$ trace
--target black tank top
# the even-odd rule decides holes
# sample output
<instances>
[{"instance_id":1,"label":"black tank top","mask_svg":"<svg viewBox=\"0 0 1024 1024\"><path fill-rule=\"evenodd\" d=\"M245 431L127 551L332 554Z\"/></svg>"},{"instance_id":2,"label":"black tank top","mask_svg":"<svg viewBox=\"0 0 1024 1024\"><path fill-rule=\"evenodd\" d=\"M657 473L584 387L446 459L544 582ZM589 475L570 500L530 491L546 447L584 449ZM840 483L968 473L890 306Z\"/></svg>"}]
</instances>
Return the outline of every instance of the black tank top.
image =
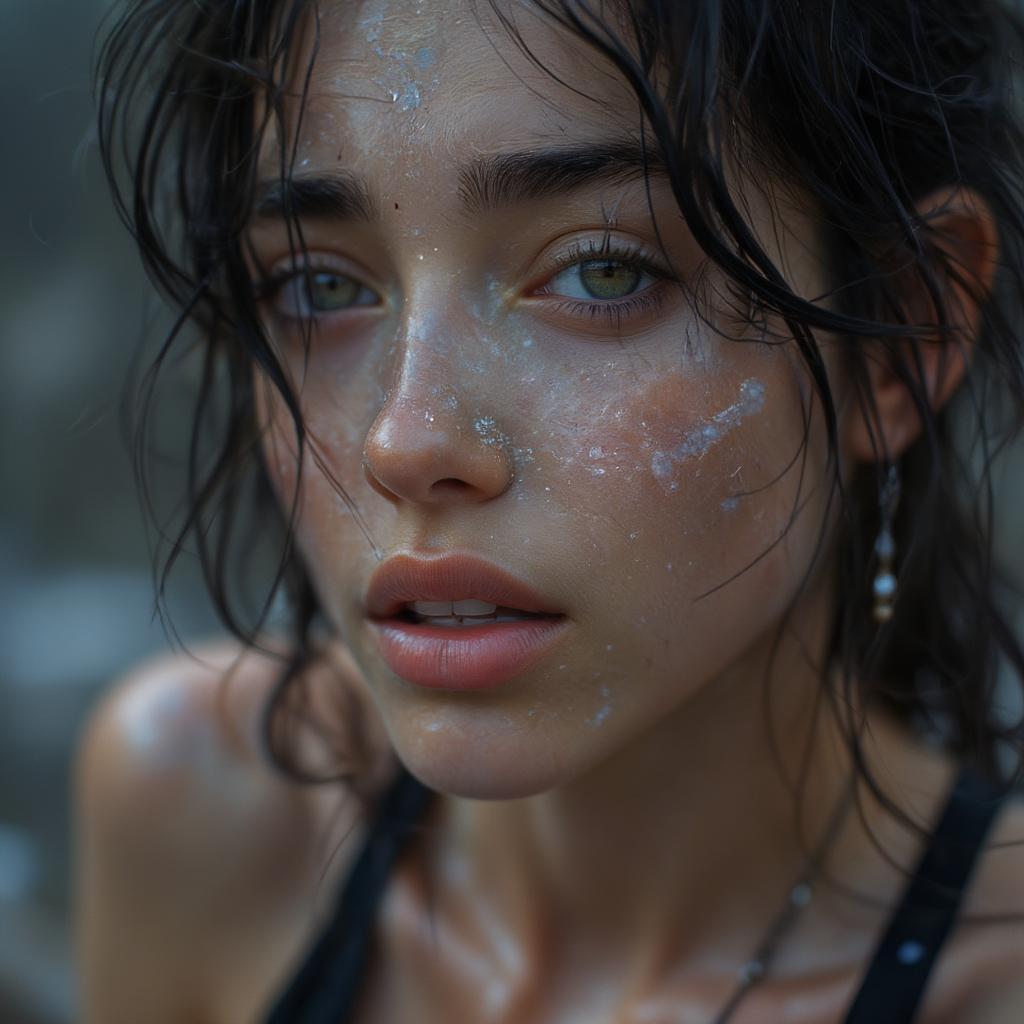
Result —
<instances>
[{"instance_id":1,"label":"black tank top","mask_svg":"<svg viewBox=\"0 0 1024 1024\"><path fill-rule=\"evenodd\" d=\"M971 871L991 824L1007 794L966 767L958 775L933 836L888 923L845 1020L845 1024L912 1024L935 961L954 923ZM348 1024L367 962L376 910L392 869L405 844L414 833L433 793L403 770L383 798L360 853L340 891L334 914L266 1019L266 1024Z\"/></svg>"}]
</instances>

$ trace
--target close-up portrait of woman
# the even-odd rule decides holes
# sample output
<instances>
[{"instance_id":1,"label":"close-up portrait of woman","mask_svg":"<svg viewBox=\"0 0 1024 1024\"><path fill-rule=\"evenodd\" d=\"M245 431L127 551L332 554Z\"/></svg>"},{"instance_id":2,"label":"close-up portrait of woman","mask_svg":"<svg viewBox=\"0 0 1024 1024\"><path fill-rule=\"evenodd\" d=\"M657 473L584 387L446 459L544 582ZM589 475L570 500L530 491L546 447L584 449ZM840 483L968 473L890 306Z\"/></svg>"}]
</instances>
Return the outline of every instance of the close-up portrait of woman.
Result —
<instances>
[{"instance_id":1,"label":"close-up portrait of woman","mask_svg":"<svg viewBox=\"0 0 1024 1024\"><path fill-rule=\"evenodd\" d=\"M1024 15L993 0L130 0L113 7L99 32L94 73L98 145L113 201L170 319L132 365L124 401L143 509L154 525L155 607L176 564L198 565L221 634L128 665L104 687L77 739L74 769L74 942L83 1022L95 1024L1005 1024L1024 1021L1024 647L1006 531L1021 514L1001 493L999 465L1024 415L1024 110L1018 99ZM181 467L173 487L150 485L167 459Z\"/></svg>"}]
</instances>

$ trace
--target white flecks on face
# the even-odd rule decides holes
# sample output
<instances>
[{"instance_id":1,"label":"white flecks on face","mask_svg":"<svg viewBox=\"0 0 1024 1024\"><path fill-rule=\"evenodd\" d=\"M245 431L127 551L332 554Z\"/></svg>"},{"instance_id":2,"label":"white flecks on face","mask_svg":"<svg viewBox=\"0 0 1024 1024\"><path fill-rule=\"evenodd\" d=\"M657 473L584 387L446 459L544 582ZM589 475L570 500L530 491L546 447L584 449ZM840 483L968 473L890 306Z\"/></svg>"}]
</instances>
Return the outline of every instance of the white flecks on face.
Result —
<instances>
[{"instance_id":1,"label":"white flecks on face","mask_svg":"<svg viewBox=\"0 0 1024 1024\"><path fill-rule=\"evenodd\" d=\"M510 438L498 428L496 422L493 417L478 417L474 422L474 430L485 445L500 447L510 453L516 465L536 461L533 448L513 445Z\"/></svg>"},{"instance_id":2,"label":"white flecks on face","mask_svg":"<svg viewBox=\"0 0 1024 1024\"><path fill-rule=\"evenodd\" d=\"M693 458L701 458L747 418L760 412L764 408L765 388L761 381L751 378L742 382L738 400L706 420L701 420L685 433L678 445L668 451L660 450L653 453L650 460L651 472L666 490L676 490L679 486L673 475L677 464Z\"/></svg>"},{"instance_id":3,"label":"white flecks on face","mask_svg":"<svg viewBox=\"0 0 1024 1024\"><path fill-rule=\"evenodd\" d=\"M367 12L360 18L359 24L370 50L384 65L384 73L373 78L373 83L380 87L400 112L415 112L439 83L439 76L435 73L428 77L428 73L438 65L437 50L432 46L388 46L381 37L389 16L385 4Z\"/></svg>"},{"instance_id":4,"label":"white flecks on face","mask_svg":"<svg viewBox=\"0 0 1024 1024\"><path fill-rule=\"evenodd\" d=\"M585 722L590 726L596 728L604 724L612 712L612 704L610 698L610 688L606 685L601 687L600 694L605 699L605 703Z\"/></svg>"}]
</instances>

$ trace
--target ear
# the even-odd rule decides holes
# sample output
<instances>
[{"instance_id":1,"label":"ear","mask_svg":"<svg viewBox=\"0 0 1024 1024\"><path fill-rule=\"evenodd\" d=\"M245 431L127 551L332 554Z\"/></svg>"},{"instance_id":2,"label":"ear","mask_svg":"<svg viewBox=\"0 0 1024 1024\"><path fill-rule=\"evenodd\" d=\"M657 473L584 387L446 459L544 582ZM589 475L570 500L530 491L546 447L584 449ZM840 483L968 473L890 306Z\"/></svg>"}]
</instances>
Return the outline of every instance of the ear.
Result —
<instances>
[{"instance_id":1,"label":"ear","mask_svg":"<svg viewBox=\"0 0 1024 1024\"><path fill-rule=\"evenodd\" d=\"M913 397L896 370L897 357L924 384L932 411L938 413L963 380L981 324L981 305L991 293L998 263L998 235L994 217L986 201L971 190L951 188L930 194L917 205L917 213L925 223L930 248L939 258L936 269L944 300L947 322L953 331L931 339L920 339L916 346L920 365L915 365L912 342L898 342L898 354L876 342L865 342L876 349L866 357L868 380L878 417L870 426L860 405L851 408L846 438L849 457L857 461L896 460L920 434L922 425ZM903 307L909 324L937 323L938 315L934 300L920 274L907 271Z\"/></svg>"}]
</instances>

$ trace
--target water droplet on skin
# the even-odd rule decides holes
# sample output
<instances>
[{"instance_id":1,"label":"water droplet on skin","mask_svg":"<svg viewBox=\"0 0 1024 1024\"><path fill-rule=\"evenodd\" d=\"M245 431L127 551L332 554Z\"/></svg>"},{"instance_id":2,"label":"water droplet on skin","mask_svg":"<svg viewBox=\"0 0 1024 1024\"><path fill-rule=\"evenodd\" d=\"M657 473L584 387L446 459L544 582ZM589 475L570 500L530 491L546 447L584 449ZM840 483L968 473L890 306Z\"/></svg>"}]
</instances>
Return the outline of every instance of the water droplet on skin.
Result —
<instances>
[{"instance_id":1,"label":"water droplet on skin","mask_svg":"<svg viewBox=\"0 0 1024 1024\"><path fill-rule=\"evenodd\" d=\"M629 532L629 539L632 541L637 539L639 535L638 532Z\"/></svg>"},{"instance_id":2,"label":"water droplet on skin","mask_svg":"<svg viewBox=\"0 0 1024 1024\"><path fill-rule=\"evenodd\" d=\"M735 511L739 504L739 498L731 496L723 500L720 505L721 510L727 512Z\"/></svg>"},{"instance_id":3,"label":"water droplet on skin","mask_svg":"<svg viewBox=\"0 0 1024 1024\"><path fill-rule=\"evenodd\" d=\"M666 571L671 572L673 571L673 563L669 562L667 563L666 564Z\"/></svg>"},{"instance_id":4,"label":"water droplet on skin","mask_svg":"<svg viewBox=\"0 0 1024 1024\"><path fill-rule=\"evenodd\" d=\"M603 455L603 449L599 446L595 446L590 449L589 454L590 459L600 459Z\"/></svg>"},{"instance_id":5,"label":"water droplet on skin","mask_svg":"<svg viewBox=\"0 0 1024 1024\"><path fill-rule=\"evenodd\" d=\"M606 647L606 651L610 652L614 650L614 645L612 644L607 644Z\"/></svg>"}]
</instances>

